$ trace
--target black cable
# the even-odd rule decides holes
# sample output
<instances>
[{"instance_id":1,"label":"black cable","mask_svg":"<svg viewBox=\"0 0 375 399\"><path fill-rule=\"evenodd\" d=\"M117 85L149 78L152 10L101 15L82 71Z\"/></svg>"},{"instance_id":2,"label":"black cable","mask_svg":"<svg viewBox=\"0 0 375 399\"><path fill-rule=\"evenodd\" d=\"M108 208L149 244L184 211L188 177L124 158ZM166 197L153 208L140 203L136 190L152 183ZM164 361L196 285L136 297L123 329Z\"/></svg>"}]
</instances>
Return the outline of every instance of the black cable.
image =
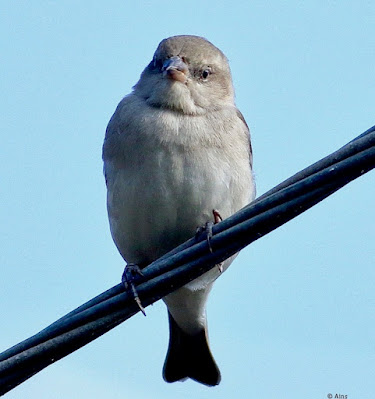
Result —
<instances>
[{"instance_id":1,"label":"black cable","mask_svg":"<svg viewBox=\"0 0 375 399\"><path fill-rule=\"evenodd\" d=\"M137 283L137 291L145 307L181 286L192 280L252 242L297 216L356 178L375 167L375 125L340 149L293 176L266 193L228 219L214 226L213 231L214 235L211 241L214 252L210 253L204 238L198 239L194 238L189 240L143 269L144 277ZM102 335L139 311L137 306L131 295L123 290L123 285L119 284L96 297L66 315L37 334L0 354L0 394L4 394L44 368Z\"/></svg>"}]
</instances>

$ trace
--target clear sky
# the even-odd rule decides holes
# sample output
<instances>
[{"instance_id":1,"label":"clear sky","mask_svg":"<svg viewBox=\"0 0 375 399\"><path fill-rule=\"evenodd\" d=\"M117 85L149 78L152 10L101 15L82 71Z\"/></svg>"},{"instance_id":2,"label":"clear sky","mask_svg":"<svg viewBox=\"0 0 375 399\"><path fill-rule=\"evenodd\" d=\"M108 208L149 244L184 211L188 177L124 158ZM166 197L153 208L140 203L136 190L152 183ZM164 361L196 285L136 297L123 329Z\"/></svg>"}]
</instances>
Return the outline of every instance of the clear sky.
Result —
<instances>
[{"instance_id":1,"label":"clear sky","mask_svg":"<svg viewBox=\"0 0 375 399\"><path fill-rule=\"evenodd\" d=\"M105 186L102 174L101 148L106 125L120 99L130 91L162 38L177 34L196 34L208 38L228 56L234 78L236 102L251 127L258 191L259 195L291 175L333 151L375 124L375 3L371 1L188 1L21 1L3 2L0 18L0 115L1 132L0 283L0 345L3 350L35 333L64 314L118 282L124 265L110 237L105 204ZM216 283L207 306L211 347L222 372L222 384L212 389L193 382L166 384L160 376L168 341L167 315L163 302L148 308L146 318L139 314L91 344L51 366L7 395L7 399L123 398L204 399L253 398L324 399L329 393L347 395L349 399L373 399L375 391L375 290L374 209L375 173L370 172L306 213L242 251L234 264Z\"/></svg>"}]
</instances>

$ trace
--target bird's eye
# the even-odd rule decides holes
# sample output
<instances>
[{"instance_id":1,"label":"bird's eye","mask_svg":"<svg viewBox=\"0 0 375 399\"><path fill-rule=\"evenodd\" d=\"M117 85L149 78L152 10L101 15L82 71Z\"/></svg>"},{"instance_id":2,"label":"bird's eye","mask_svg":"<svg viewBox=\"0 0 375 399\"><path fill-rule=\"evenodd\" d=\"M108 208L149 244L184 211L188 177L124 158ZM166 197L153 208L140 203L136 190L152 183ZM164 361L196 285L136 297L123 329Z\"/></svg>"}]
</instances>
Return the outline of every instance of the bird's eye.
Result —
<instances>
[{"instance_id":1,"label":"bird's eye","mask_svg":"<svg viewBox=\"0 0 375 399\"><path fill-rule=\"evenodd\" d=\"M208 78L208 77L211 73L211 70L209 69L204 69L202 72L201 76L204 80Z\"/></svg>"}]
</instances>

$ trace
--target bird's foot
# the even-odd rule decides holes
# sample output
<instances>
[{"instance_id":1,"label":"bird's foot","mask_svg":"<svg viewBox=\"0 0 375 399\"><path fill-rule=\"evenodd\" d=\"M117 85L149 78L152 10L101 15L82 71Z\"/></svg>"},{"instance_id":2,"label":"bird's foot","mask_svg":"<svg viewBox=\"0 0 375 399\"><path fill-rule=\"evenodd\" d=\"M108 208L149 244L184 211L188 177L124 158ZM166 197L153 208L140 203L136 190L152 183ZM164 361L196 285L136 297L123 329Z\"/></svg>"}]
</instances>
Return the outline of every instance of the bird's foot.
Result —
<instances>
[{"instance_id":1,"label":"bird's foot","mask_svg":"<svg viewBox=\"0 0 375 399\"><path fill-rule=\"evenodd\" d=\"M225 262L220 262L222 263L217 264L218 269L220 273L223 273L223 263Z\"/></svg>"},{"instance_id":2,"label":"bird's foot","mask_svg":"<svg viewBox=\"0 0 375 399\"><path fill-rule=\"evenodd\" d=\"M214 219L214 224L216 224L223 220L219 212L220 211L215 210L214 208L212 212L213 213Z\"/></svg>"},{"instance_id":3,"label":"bird's foot","mask_svg":"<svg viewBox=\"0 0 375 399\"><path fill-rule=\"evenodd\" d=\"M136 264L131 263L127 264L124 270L122 277L122 282L126 291L130 291L133 296L134 299L144 316L146 316L145 310L143 307L138 295L134 282L139 276L143 277L143 274L140 267Z\"/></svg>"},{"instance_id":4,"label":"bird's foot","mask_svg":"<svg viewBox=\"0 0 375 399\"><path fill-rule=\"evenodd\" d=\"M210 252L213 253L212 245L211 244L211 240L213 236L213 232L212 230L213 226L223 220L220 214L217 210L213 209L212 214L213 212L213 217L214 221L210 221L206 222L204 226L202 226L198 227L196 233L196 237L203 233L206 235L206 239L208 246ZM220 271L220 267L219 265L219 269Z\"/></svg>"}]
</instances>

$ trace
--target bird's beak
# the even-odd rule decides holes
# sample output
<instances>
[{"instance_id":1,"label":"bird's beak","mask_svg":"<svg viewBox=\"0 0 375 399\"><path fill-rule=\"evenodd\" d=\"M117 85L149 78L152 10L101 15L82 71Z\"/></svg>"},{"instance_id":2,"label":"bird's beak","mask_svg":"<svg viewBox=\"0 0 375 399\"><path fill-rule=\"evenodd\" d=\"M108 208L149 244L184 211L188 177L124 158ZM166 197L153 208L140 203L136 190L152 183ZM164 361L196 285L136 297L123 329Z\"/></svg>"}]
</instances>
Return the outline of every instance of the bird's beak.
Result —
<instances>
[{"instance_id":1,"label":"bird's beak","mask_svg":"<svg viewBox=\"0 0 375 399\"><path fill-rule=\"evenodd\" d=\"M188 68L187 64L179 57L178 56L174 56L170 58L169 58L164 62L162 70L164 76L170 79L184 83L186 83L187 80Z\"/></svg>"}]
</instances>

